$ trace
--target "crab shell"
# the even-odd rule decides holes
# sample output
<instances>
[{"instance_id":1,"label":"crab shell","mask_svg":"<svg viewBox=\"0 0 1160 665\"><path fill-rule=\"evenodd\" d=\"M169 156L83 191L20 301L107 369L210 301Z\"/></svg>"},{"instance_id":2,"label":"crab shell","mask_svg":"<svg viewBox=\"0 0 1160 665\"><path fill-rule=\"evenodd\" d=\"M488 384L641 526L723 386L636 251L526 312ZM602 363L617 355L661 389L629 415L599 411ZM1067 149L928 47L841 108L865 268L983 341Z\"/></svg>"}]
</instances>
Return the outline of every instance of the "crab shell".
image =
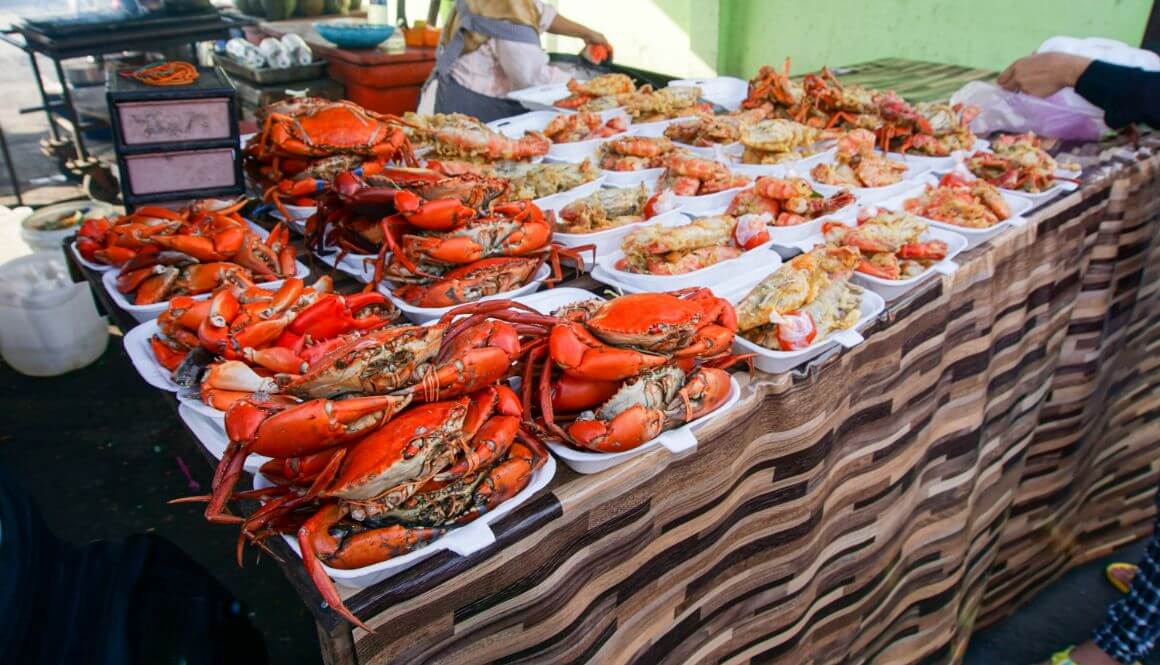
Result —
<instances>
[{"instance_id":1,"label":"crab shell","mask_svg":"<svg viewBox=\"0 0 1160 665\"><path fill-rule=\"evenodd\" d=\"M364 336L352 340L328 353L311 367L309 371L294 378L283 387L283 392L304 398L333 397L356 394L382 394L406 385L421 367L433 359L439 350L444 330L443 326L395 326L376 330Z\"/></svg>"},{"instance_id":2,"label":"crab shell","mask_svg":"<svg viewBox=\"0 0 1160 665\"><path fill-rule=\"evenodd\" d=\"M632 346L658 352L671 352L689 345L696 330L713 322L717 318L713 310L718 307L727 308L731 319L732 309L728 303L712 296L683 298L667 293L643 293L621 296L608 302L597 310L585 323L589 330L604 343L619 346Z\"/></svg>"}]
</instances>

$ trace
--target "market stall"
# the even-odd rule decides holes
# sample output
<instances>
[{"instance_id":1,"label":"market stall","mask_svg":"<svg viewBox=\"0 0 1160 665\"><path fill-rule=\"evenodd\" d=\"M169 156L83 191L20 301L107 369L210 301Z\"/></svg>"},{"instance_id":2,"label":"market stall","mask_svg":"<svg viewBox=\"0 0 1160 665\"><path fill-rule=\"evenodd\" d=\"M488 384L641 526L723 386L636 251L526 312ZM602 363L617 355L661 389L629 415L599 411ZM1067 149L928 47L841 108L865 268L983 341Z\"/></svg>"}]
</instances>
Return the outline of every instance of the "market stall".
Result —
<instances>
[{"instance_id":1,"label":"market stall","mask_svg":"<svg viewBox=\"0 0 1160 665\"><path fill-rule=\"evenodd\" d=\"M561 463L546 488L489 524L496 542L467 554L440 551L362 590L339 586L343 603L374 632L354 629L325 606L297 557L278 538L269 541L289 579L316 615L324 658L329 662L658 661L905 662L960 657L972 630L997 619L1070 567L1148 533L1160 471L1155 462L1160 423L1156 422L1160 296L1156 140L1146 134L1137 148L1122 140L1068 150L1083 166L1079 189L1037 203L1022 216L1028 221L955 256L956 265L900 296L858 331L863 341L834 346L791 372L734 371L740 398L680 446L658 447L596 474L579 474ZM844 80L879 81L911 99L939 98L986 72L895 60L857 66ZM103 291L99 273L78 264L119 326L129 328L134 320ZM581 276L560 286L603 291L603 285Z\"/></svg>"}]
</instances>

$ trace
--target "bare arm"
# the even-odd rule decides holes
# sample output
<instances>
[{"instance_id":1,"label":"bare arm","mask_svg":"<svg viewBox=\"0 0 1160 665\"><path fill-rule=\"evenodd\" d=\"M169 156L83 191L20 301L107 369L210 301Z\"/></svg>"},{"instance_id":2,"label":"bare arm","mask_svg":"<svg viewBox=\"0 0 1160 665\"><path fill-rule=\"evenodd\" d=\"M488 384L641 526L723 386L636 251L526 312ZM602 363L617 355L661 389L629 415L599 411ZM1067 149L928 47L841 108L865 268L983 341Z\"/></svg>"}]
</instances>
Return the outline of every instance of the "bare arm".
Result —
<instances>
[{"instance_id":1,"label":"bare arm","mask_svg":"<svg viewBox=\"0 0 1160 665\"><path fill-rule=\"evenodd\" d=\"M608 41L602 34L569 19L559 14L557 14L548 28L548 32L558 35L578 38L584 41L588 44L593 44L608 45Z\"/></svg>"}]
</instances>

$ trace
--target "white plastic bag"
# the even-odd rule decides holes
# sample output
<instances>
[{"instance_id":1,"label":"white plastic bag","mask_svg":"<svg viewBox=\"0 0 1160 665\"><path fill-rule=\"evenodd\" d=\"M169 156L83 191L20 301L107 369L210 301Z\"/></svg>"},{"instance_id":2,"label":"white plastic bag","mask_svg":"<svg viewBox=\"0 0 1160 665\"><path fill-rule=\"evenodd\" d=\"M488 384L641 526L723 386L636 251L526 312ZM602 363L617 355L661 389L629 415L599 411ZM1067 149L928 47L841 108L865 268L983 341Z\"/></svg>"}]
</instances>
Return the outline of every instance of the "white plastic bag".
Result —
<instances>
[{"instance_id":1,"label":"white plastic bag","mask_svg":"<svg viewBox=\"0 0 1160 665\"><path fill-rule=\"evenodd\" d=\"M978 134L986 134L997 131L1022 132L1033 131L1038 134L1069 140L1095 141L1109 130L1103 120L1104 112L1086 100L1071 88L1065 88L1044 99L1025 94L1009 92L992 83L975 81L967 84L951 97L951 104L977 105L982 111L971 123L972 130ZM1152 71L1160 70L1160 56L1152 52L1131 47L1121 42L1102 38L1083 39L1059 36L1047 39L1036 52L1058 52L1069 53L1120 65L1140 68Z\"/></svg>"}]
</instances>

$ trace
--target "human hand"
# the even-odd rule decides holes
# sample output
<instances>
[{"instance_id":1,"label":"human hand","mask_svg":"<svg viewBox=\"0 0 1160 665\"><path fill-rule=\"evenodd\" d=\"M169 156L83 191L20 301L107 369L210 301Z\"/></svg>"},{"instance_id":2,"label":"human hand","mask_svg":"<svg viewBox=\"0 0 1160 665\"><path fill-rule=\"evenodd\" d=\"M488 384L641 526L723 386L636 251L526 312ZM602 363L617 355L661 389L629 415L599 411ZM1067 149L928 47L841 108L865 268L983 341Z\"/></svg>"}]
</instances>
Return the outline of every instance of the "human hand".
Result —
<instances>
[{"instance_id":1,"label":"human hand","mask_svg":"<svg viewBox=\"0 0 1160 665\"><path fill-rule=\"evenodd\" d=\"M1001 73L997 80L997 84L1006 90L1025 93L1038 97L1046 97L1066 87L1074 87L1079 78L1091 63L1091 59L1064 53L1047 52L1035 54L1017 60Z\"/></svg>"},{"instance_id":2,"label":"human hand","mask_svg":"<svg viewBox=\"0 0 1160 665\"><path fill-rule=\"evenodd\" d=\"M583 38L583 39L587 45L602 45L607 47L611 46L603 34L593 30L588 30L588 33Z\"/></svg>"}]
</instances>

